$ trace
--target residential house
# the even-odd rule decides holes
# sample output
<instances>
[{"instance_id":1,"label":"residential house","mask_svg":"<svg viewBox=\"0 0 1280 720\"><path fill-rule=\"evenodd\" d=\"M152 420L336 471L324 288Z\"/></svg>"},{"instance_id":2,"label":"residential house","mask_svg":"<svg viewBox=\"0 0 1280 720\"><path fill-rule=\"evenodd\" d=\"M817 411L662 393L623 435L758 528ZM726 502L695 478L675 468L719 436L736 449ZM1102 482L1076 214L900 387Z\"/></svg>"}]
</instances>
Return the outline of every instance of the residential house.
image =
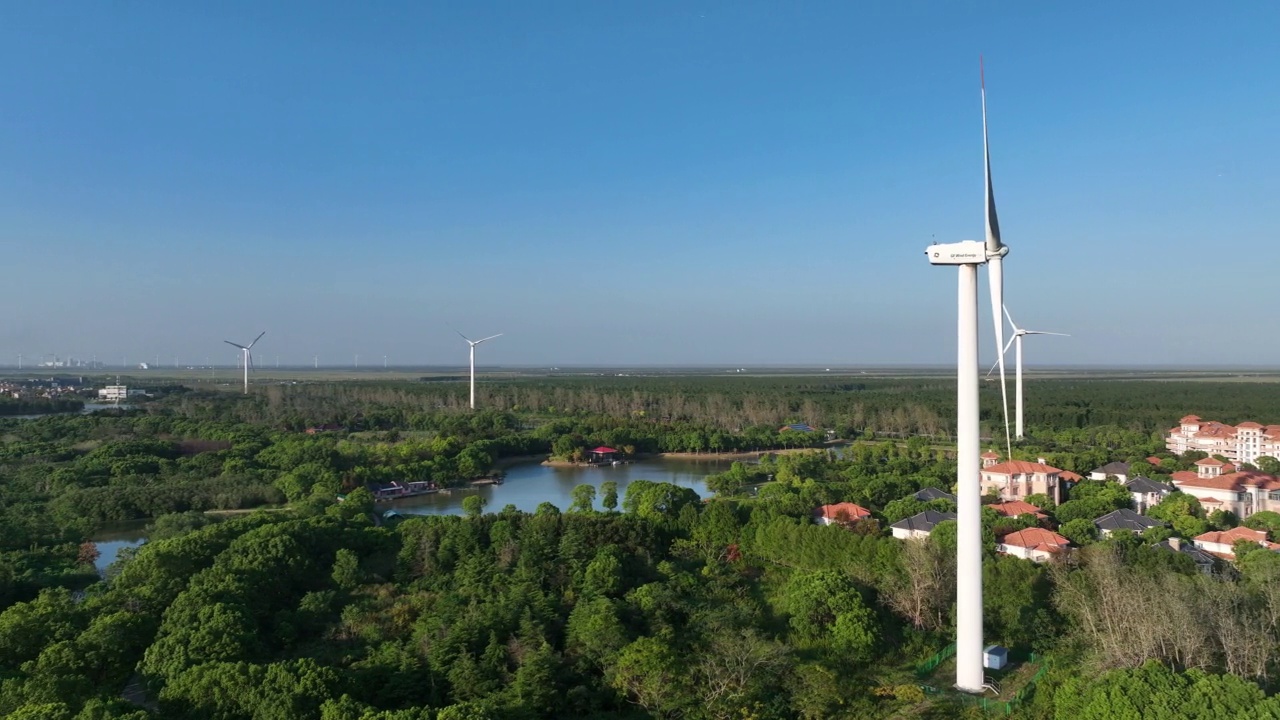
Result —
<instances>
[{"instance_id":1,"label":"residential house","mask_svg":"<svg viewBox=\"0 0 1280 720\"><path fill-rule=\"evenodd\" d=\"M1196 463L1197 471L1180 471L1172 473L1171 480L1177 489L1196 497L1207 511L1219 509L1228 511L1243 519L1256 512L1265 510L1280 511L1280 479L1275 476L1255 471L1235 471L1234 465L1211 458L1205 458Z\"/></svg>"},{"instance_id":2,"label":"residential house","mask_svg":"<svg viewBox=\"0 0 1280 720\"><path fill-rule=\"evenodd\" d=\"M996 494L1002 501L1025 500L1027 496L1035 494L1045 494L1052 498L1056 504L1061 502L1061 474L1065 471L1045 464L1042 458L1040 462L1013 460L984 467L981 471L981 489L984 494Z\"/></svg>"},{"instance_id":3,"label":"residential house","mask_svg":"<svg viewBox=\"0 0 1280 720\"><path fill-rule=\"evenodd\" d=\"M1186 542L1177 537L1171 537L1153 546L1157 548L1186 554L1191 558L1199 572L1205 574L1212 574L1216 568L1217 560L1212 554L1197 547L1192 543Z\"/></svg>"},{"instance_id":4,"label":"residential house","mask_svg":"<svg viewBox=\"0 0 1280 720\"><path fill-rule=\"evenodd\" d=\"M1280 544L1269 542L1266 532L1247 528L1242 526L1225 531L1212 531L1204 533L1192 539L1196 547L1223 559L1234 560L1234 544L1240 541L1246 541L1257 544L1271 551L1280 551Z\"/></svg>"},{"instance_id":5,"label":"residential house","mask_svg":"<svg viewBox=\"0 0 1280 720\"><path fill-rule=\"evenodd\" d=\"M1121 508L1098 518L1093 522L1104 538L1117 531L1130 531L1136 533L1141 533L1151 528L1167 525L1164 522L1147 517L1127 508Z\"/></svg>"},{"instance_id":6,"label":"residential house","mask_svg":"<svg viewBox=\"0 0 1280 720\"><path fill-rule=\"evenodd\" d=\"M999 463L999 455L993 451L987 451L980 455L983 469L990 467Z\"/></svg>"},{"instance_id":7,"label":"residential house","mask_svg":"<svg viewBox=\"0 0 1280 720\"><path fill-rule=\"evenodd\" d=\"M914 499L924 502L929 502L935 500L948 500L952 502L956 502L956 496L952 494L939 489L930 487L922 489L913 495Z\"/></svg>"},{"instance_id":8,"label":"residential house","mask_svg":"<svg viewBox=\"0 0 1280 720\"><path fill-rule=\"evenodd\" d=\"M890 526L893 537L900 539L907 539L928 537L935 527L941 522L958 519L956 513L928 510L895 523Z\"/></svg>"},{"instance_id":9,"label":"residential house","mask_svg":"<svg viewBox=\"0 0 1280 720\"><path fill-rule=\"evenodd\" d=\"M1035 516L1038 519L1047 519L1047 516L1041 512L1041 508L1024 501L1015 500L1001 503L992 504L985 506L1006 517L1017 517L1021 515L1028 514Z\"/></svg>"},{"instance_id":10,"label":"residential house","mask_svg":"<svg viewBox=\"0 0 1280 720\"><path fill-rule=\"evenodd\" d=\"M814 511L815 517L820 524L825 525L850 523L865 519L871 516L870 511L854 503L844 502L835 504L821 506Z\"/></svg>"},{"instance_id":11,"label":"residential house","mask_svg":"<svg viewBox=\"0 0 1280 720\"><path fill-rule=\"evenodd\" d=\"M1254 463L1260 457L1267 456L1280 459L1280 425L1263 425L1249 420L1234 426L1215 421L1206 421L1195 415L1188 415L1180 420L1178 426L1171 429L1166 437L1166 446L1169 451L1180 454L1190 451L1202 451L1209 455L1221 455L1234 463Z\"/></svg>"},{"instance_id":12,"label":"residential house","mask_svg":"<svg viewBox=\"0 0 1280 720\"><path fill-rule=\"evenodd\" d=\"M1105 480L1112 477L1123 484L1127 481L1130 468L1130 464L1125 462L1115 461L1094 469L1090 473L1090 480Z\"/></svg>"},{"instance_id":13,"label":"residential house","mask_svg":"<svg viewBox=\"0 0 1280 720\"><path fill-rule=\"evenodd\" d=\"M1042 562L1068 549L1071 545L1066 538L1054 532L1041 528L1029 528L1004 535L997 544L997 551L1025 559Z\"/></svg>"},{"instance_id":14,"label":"residential house","mask_svg":"<svg viewBox=\"0 0 1280 720\"><path fill-rule=\"evenodd\" d=\"M1155 481L1143 476L1137 476L1125 483L1133 498L1134 506L1139 513L1145 513L1150 507L1154 507L1166 496L1176 490L1173 486Z\"/></svg>"}]
</instances>

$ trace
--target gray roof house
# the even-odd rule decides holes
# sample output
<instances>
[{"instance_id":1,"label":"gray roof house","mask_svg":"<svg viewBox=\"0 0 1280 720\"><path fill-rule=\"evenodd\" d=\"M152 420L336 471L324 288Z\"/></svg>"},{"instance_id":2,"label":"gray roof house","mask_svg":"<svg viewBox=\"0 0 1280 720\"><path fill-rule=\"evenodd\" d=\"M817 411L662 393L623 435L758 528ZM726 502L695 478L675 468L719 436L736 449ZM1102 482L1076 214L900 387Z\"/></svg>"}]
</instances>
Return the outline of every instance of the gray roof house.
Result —
<instances>
[{"instance_id":1,"label":"gray roof house","mask_svg":"<svg viewBox=\"0 0 1280 720\"><path fill-rule=\"evenodd\" d=\"M1116 531L1131 531L1135 533L1140 533L1153 527L1164 526L1164 522L1147 517L1127 508L1121 508L1096 519L1094 523L1105 537Z\"/></svg>"},{"instance_id":2,"label":"gray roof house","mask_svg":"<svg viewBox=\"0 0 1280 720\"><path fill-rule=\"evenodd\" d=\"M1136 509L1140 512L1144 512L1151 507L1157 504L1166 496L1175 491L1173 486L1153 480L1144 476L1139 476L1129 480L1125 485L1132 495Z\"/></svg>"},{"instance_id":3,"label":"gray roof house","mask_svg":"<svg viewBox=\"0 0 1280 720\"><path fill-rule=\"evenodd\" d=\"M922 537L928 537L936 525L942 522L957 519L956 513L928 510L892 524L891 529L893 537L900 539L906 539Z\"/></svg>"},{"instance_id":4,"label":"gray roof house","mask_svg":"<svg viewBox=\"0 0 1280 720\"><path fill-rule=\"evenodd\" d=\"M1212 574L1216 564L1216 558L1210 553L1197 547L1190 542L1185 542L1176 537L1171 537L1155 545L1156 548L1183 553L1191 557L1198 571L1205 574Z\"/></svg>"},{"instance_id":5,"label":"gray roof house","mask_svg":"<svg viewBox=\"0 0 1280 720\"><path fill-rule=\"evenodd\" d=\"M954 502L956 501L956 496L952 494L936 488L929 487L921 490L912 496L916 499L925 502L942 499L948 500Z\"/></svg>"},{"instance_id":6,"label":"gray roof house","mask_svg":"<svg viewBox=\"0 0 1280 720\"><path fill-rule=\"evenodd\" d=\"M1095 480L1104 480L1111 476L1115 477L1122 483L1126 481L1130 468L1130 464L1125 462L1115 461L1094 469L1090 473L1090 479Z\"/></svg>"}]
</instances>

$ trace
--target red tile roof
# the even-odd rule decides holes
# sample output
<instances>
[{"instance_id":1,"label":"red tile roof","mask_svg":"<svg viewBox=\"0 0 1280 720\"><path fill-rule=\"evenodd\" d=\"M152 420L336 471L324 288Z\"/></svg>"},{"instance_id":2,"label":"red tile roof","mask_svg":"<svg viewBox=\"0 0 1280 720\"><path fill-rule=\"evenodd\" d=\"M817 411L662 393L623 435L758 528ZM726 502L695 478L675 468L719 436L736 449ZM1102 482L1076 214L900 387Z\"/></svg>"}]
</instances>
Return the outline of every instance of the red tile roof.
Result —
<instances>
[{"instance_id":1,"label":"red tile roof","mask_svg":"<svg viewBox=\"0 0 1280 720\"><path fill-rule=\"evenodd\" d=\"M871 513L866 509L856 504L848 502L834 504L822 506L815 511L818 516L832 520L841 520L856 521L870 517Z\"/></svg>"},{"instance_id":2,"label":"red tile roof","mask_svg":"<svg viewBox=\"0 0 1280 720\"><path fill-rule=\"evenodd\" d=\"M1247 421L1241 423L1237 425L1237 429L1243 428L1246 429L1260 429L1263 427L1261 424L1251 421Z\"/></svg>"},{"instance_id":3,"label":"red tile roof","mask_svg":"<svg viewBox=\"0 0 1280 720\"><path fill-rule=\"evenodd\" d=\"M1180 422L1185 423L1190 423L1196 422L1201 420L1200 416L1194 415L1188 415L1181 418Z\"/></svg>"},{"instance_id":4,"label":"red tile roof","mask_svg":"<svg viewBox=\"0 0 1280 720\"><path fill-rule=\"evenodd\" d=\"M1040 463L1017 460L1011 460L982 469L983 473L1010 475L1017 474L1061 474L1062 470Z\"/></svg>"},{"instance_id":5,"label":"red tile roof","mask_svg":"<svg viewBox=\"0 0 1280 720\"><path fill-rule=\"evenodd\" d=\"M1242 527L1238 527L1225 531L1209 531L1193 538L1194 541L1221 544L1230 546L1239 541L1244 540L1257 543L1265 543L1265 546L1270 546L1265 532Z\"/></svg>"},{"instance_id":6,"label":"red tile roof","mask_svg":"<svg viewBox=\"0 0 1280 720\"><path fill-rule=\"evenodd\" d=\"M1072 482L1079 482L1083 480L1083 477L1073 472L1064 470L1059 473L1060 479Z\"/></svg>"},{"instance_id":7,"label":"red tile roof","mask_svg":"<svg viewBox=\"0 0 1280 720\"><path fill-rule=\"evenodd\" d=\"M1209 457L1196 461L1194 464L1198 466L1222 466L1226 464L1222 461L1216 459L1216 458Z\"/></svg>"},{"instance_id":8,"label":"red tile roof","mask_svg":"<svg viewBox=\"0 0 1280 720\"><path fill-rule=\"evenodd\" d=\"M1060 549L1068 546L1069 542L1066 538L1054 532L1041 528L1030 528L1007 534L999 542L1005 545L1035 549Z\"/></svg>"},{"instance_id":9,"label":"red tile roof","mask_svg":"<svg viewBox=\"0 0 1280 720\"><path fill-rule=\"evenodd\" d=\"M1017 500L1006 502L993 504L986 506L992 509L996 512L1007 517L1016 517L1023 514L1032 514L1039 518L1047 517L1042 513L1040 508L1024 501Z\"/></svg>"},{"instance_id":10,"label":"red tile roof","mask_svg":"<svg viewBox=\"0 0 1280 720\"><path fill-rule=\"evenodd\" d=\"M1247 487L1256 487L1268 490L1280 490L1280 478L1264 473L1253 471L1244 471L1225 474L1209 478L1200 477L1188 471L1180 471L1172 474L1171 478L1176 486L1187 486L1210 489L1239 491Z\"/></svg>"},{"instance_id":11,"label":"red tile roof","mask_svg":"<svg viewBox=\"0 0 1280 720\"><path fill-rule=\"evenodd\" d=\"M1160 465L1162 461L1160 458L1153 456L1147 456L1146 461L1150 464L1158 466Z\"/></svg>"},{"instance_id":12,"label":"red tile roof","mask_svg":"<svg viewBox=\"0 0 1280 720\"><path fill-rule=\"evenodd\" d=\"M992 451L983 452L980 457L983 459L990 459L999 457L998 453Z\"/></svg>"}]
</instances>

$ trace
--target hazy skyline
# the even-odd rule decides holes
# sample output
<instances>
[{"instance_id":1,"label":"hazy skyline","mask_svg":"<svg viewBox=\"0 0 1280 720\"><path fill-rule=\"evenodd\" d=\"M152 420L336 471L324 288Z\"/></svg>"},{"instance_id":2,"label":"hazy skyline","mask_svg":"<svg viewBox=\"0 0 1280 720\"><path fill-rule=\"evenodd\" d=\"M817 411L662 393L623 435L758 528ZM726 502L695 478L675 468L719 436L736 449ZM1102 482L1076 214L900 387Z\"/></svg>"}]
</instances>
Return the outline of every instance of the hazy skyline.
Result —
<instances>
[{"instance_id":1,"label":"hazy skyline","mask_svg":"<svg viewBox=\"0 0 1280 720\"><path fill-rule=\"evenodd\" d=\"M1073 335L1027 342L1027 366L1153 364L1280 365L1280 337L1262 331L1280 249L1273 238L1280 52L1271 39L1280 11L1274 4L1072 3L1053 8L1014 2L821 4L706 2L371 3L225 3L204 7L10 3L0 20L0 232L5 250L0 365L49 353L89 358L233 363L235 343L268 331L254 355L264 364L342 363L464 365L467 346L445 322L474 337L505 333L476 353L478 365L953 364L956 274L928 266L922 251L929 242L982 238L982 181L978 54L986 54L994 184L1006 243L1006 301L1019 324ZM982 305L984 370L994 357L987 310Z\"/></svg>"}]
</instances>

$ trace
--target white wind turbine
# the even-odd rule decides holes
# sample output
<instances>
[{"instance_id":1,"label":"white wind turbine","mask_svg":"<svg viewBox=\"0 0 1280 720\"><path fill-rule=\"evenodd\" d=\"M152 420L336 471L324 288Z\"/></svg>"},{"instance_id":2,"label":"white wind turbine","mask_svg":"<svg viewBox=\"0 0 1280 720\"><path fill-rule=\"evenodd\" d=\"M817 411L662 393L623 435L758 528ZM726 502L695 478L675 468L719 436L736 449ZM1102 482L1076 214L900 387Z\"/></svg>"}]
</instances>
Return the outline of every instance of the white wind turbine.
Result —
<instances>
[{"instance_id":1,"label":"white wind turbine","mask_svg":"<svg viewBox=\"0 0 1280 720\"><path fill-rule=\"evenodd\" d=\"M244 394L248 394L249 378L249 371L252 365L252 361L251 348L265 335L265 330L246 346L229 341L223 341L242 350L243 360Z\"/></svg>"},{"instance_id":2,"label":"white wind turbine","mask_svg":"<svg viewBox=\"0 0 1280 720\"><path fill-rule=\"evenodd\" d=\"M983 78L982 89L986 240L934 245L925 250L931 264L959 266L957 385L957 452L958 474L957 511L957 599L956 688L968 692L981 692L984 686L982 558L980 469L977 269L979 265L987 263L997 352L1003 349L1003 258L1009 251L1001 242L991 179L987 135L985 85ZM996 359L1000 372L1007 448L1010 444L1003 355Z\"/></svg>"},{"instance_id":3,"label":"white wind turbine","mask_svg":"<svg viewBox=\"0 0 1280 720\"><path fill-rule=\"evenodd\" d=\"M1022 340L1024 336L1033 335L1069 336L1068 334L1052 332L1029 330L1018 327L1005 306L1004 313L1014 331L1013 335L1003 349L1001 357L1006 355L1011 344L1015 349L1015 430L1014 437L1020 440L1024 438L1023 364ZM988 372L988 376L997 368L993 363L992 369Z\"/></svg>"},{"instance_id":4,"label":"white wind turbine","mask_svg":"<svg viewBox=\"0 0 1280 720\"><path fill-rule=\"evenodd\" d=\"M472 340L468 338L455 328L455 332L469 344L470 356L470 408L475 410L475 348L480 344L487 341L501 336L501 333L478 340Z\"/></svg>"}]
</instances>

